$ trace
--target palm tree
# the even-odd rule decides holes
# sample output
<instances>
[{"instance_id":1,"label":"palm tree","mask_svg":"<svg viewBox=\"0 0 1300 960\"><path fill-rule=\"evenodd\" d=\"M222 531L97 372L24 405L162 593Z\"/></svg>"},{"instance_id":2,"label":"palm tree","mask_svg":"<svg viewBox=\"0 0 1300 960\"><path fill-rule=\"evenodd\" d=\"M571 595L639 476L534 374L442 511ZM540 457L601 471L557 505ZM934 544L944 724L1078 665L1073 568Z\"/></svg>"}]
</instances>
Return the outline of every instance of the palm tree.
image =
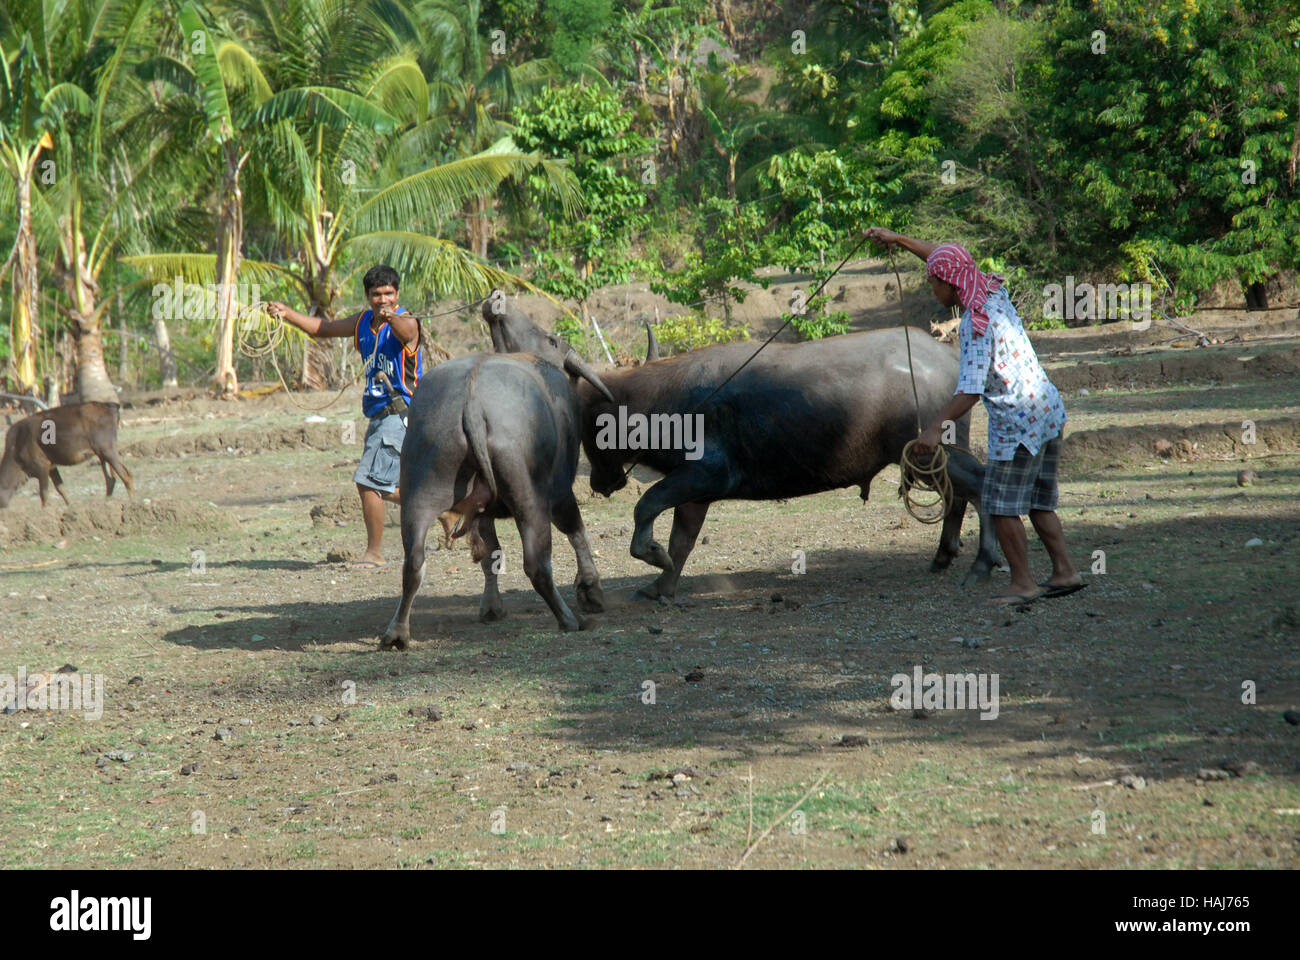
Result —
<instances>
[{"instance_id":1,"label":"palm tree","mask_svg":"<svg viewBox=\"0 0 1300 960\"><path fill-rule=\"evenodd\" d=\"M152 0L13 0L0 13L0 44L6 52L6 103L22 105L7 112L6 141L11 151L4 164L11 176L18 175L19 196L30 190L30 207L25 221L20 198L19 271L24 291L34 289L31 254L35 240L53 249L52 265L62 286L77 348L76 388L83 400L116 400L116 395L103 361L101 318L110 298L100 299L99 276L124 237L140 227L140 216L124 217L136 187L158 174L149 161L136 163L145 146L124 144L113 138L118 106L131 98L131 76L121 68L128 53L137 54L141 33L151 24ZM48 189L32 191L32 177L22 177L38 131L48 135ZM33 299L24 292L23 315L31 322Z\"/></svg>"}]
</instances>

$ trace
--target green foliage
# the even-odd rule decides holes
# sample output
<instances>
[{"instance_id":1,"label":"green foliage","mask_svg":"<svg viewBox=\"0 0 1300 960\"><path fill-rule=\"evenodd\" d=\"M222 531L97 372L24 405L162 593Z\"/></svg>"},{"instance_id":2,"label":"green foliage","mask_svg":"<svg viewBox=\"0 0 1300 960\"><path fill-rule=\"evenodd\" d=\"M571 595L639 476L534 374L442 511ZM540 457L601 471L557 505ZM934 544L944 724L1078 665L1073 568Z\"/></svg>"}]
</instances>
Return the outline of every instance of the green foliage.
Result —
<instances>
[{"instance_id":1,"label":"green foliage","mask_svg":"<svg viewBox=\"0 0 1300 960\"><path fill-rule=\"evenodd\" d=\"M659 322L655 327L656 338L663 344L678 352L685 352L709 345L750 339L749 329L742 325L731 325L723 318L708 316L699 311L687 314L669 317Z\"/></svg>"},{"instance_id":2,"label":"green foliage","mask_svg":"<svg viewBox=\"0 0 1300 960\"><path fill-rule=\"evenodd\" d=\"M766 263L765 217L756 203L742 204L723 198L710 198L700 208L701 215L697 223L696 239L700 252L689 254L683 269L666 274L666 279L651 281L652 291L668 296L673 303L693 306L704 300L719 299L729 322L733 302L744 302L747 293L738 283L760 283L765 288L771 281L756 278L755 271Z\"/></svg>"},{"instance_id":3,"label":"green foliage","mask_svg":"<svg viewBox=\"0 0 1300 960\"><path fill-rule=\"evenodd\" d=\"M861 152L841 150L806 154L795 152L774 158L760 180L764 187L779 189L779 198L770 204L777 215L777 224L765 235L768 262L812 275L809 293L823 282L860 240L862 225L876 221L881 212L883 199L899 189L899 182L881 177L878 167ZM848 313L825 311L829 295L823 292L805 302L804 309L782 314L804 339L815 339L848 331Z\"/></svg>"},{"instance_id":4,"label":"green foliage","mask_svg":"<svg viewBox=\"0 0 1300 960\"><path fill-rule=\"evenodd\" d=\"M572 85L544 89L518 118L515 137L524 149L568 160L586 209L576 216L544 197L541 205L547 219L547 244L538 254L540 282L558 295L583 301L599 286L625 282L640 264L629 253L632 238L647 225L645 186L619 170L649 151L650 142L631 129L632 115L620 106L615 96L596 87ZM529 183L538 189L546 184L539 175L532 175Z\"/></svg>"},{"instance_id":5,"label":"green foliage","mask_svg":"<svg viewBox=\"0 0 1300 960\"><path fill-rule=\"evenodd\" d=\"M567 71L575 73L586 63L593 44L609 23L611 12L611 0L546 0L546 15L554 30L550 55Z\"/></svg>"}]
</instances>

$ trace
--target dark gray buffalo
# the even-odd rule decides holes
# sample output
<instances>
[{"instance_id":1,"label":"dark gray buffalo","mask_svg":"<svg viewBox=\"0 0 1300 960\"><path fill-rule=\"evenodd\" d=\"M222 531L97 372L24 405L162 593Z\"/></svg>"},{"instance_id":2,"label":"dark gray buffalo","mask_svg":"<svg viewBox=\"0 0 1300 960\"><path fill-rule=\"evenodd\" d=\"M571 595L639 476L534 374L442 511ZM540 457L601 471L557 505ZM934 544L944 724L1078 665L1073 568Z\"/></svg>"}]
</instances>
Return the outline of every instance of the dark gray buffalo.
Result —
<instances>
[{"instance_id":1,"label":"dark gray buffalo","mask_svg":"<svg viewBox=\"0 0 1300 960\"><path fill-rule=\"evenodd\" d=\"M711 398L710 393L755 354L755 344L722 344L604 376L612 401L580 384L584 407L583 448L591 464L591 489L607 496L625 485L624 466L635 462L665 475L642 495L636 506L630 554L664 571L641 595L671 598L712 502L727 499L784 499L858 484L865 501L872 478L888 464L899 462L903 446L916 435L917 419L902 327L796 344L772 343ZM928 425L952 397L958 377L958 353L913 329L910 338L922 426ZM952 451L948 471L956 496L946 516L931 571L946 569L960 550L960 529L968 501L978 501L983 468L973 457ZM995 533L988 517L981 512L980 548L967 578L987 579L998 558ZM668 550L654 539L653 524L661 512L675 511ZM969 415L956 424L955 443L967 446Z\"/></svg>"},{"instance_id":2,"label":"dark gray buffalo","mask_svg":"<svg viewBox=\"0 0 1300 960\"><path fill-rule=\"evenodd\" d=\"M494 525L496 518L514 517L522 541L524 572L566 632L585 626L562 600L553 582L550 558L552 521L568 538L578 558L577 597L580 610L597 613L603 609L603 594L572 488L580 449L581 409L570 375L587 379L596 395L610 396L599 378L570 348L553 337L543 337L529 354L476 354L441 363L420 380L409 407L407 432L401 454L401 528L404 551L403 596L379 646L406 649L410 640L409 612L424 575L426 534L436 519L442 525L445 542L468 535L472 559L481 564L485 580L479 620L490 623L505 616L497 584L502 556Z\"/></svg>"}]
</instances>

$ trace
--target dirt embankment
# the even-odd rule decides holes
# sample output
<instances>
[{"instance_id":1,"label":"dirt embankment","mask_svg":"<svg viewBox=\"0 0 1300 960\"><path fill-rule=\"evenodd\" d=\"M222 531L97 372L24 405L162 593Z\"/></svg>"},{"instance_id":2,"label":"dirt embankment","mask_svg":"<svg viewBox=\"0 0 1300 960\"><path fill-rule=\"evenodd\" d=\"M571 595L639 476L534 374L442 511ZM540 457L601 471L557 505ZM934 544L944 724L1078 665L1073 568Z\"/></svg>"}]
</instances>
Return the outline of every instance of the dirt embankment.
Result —
<instances>
[{"instance_id":1,"label":"dirt embankment","mask_svg":"<svg viewBox=\"0 0 1300 960\"><path fill-rule=\"evenodd\" d=\"M1062 456L1066 461L1134 462L1159 458L1186 460L1217 458L1249 459L1300 450L1300 423L1293 420L1278 419L1255 422L1255 443L1244 443L1241 421L1183 426L1173 424L1102 428L1067 433Z\"/></svg>"},{"instance_id":2,"label":"dirt embankment","mask_svg":"<svg viewBox=\"0 0 1300 960\"><path fill-rule=\"evenodd\" d=\"M334 449L342 446L339 423L321 423L285 428L260 429L248 427L240 429L233 428L213 433L180 435L131 441L121 444L119 448L123 456L148 458L175 457L206 453L255 453L300 450L304 447L321 450Z\"/></svg>"},{"instance_id":3,"label":"dirt embankment","mask_svg":"<svg viewBox=\"0 0 1300 960\"><path fill-rule=\"evenodd\" d=\"M74 503L60 510L57 499L48 506L20 513L9 511L0 515L0 547L32 543L49 544L64 539L85 539L94 536L109 537L151 532L161 529L214 530L230 526L229 516L220 509L207 503L161 499L141 500L108 499L90 503Z\"/></svg>"},{"instance_id":4,"label":"dirt embankment","mask_svg":"<svg viewBox=\"0 0 1300 960\"><path fill-rule=\"evenodd\" d=\"M1221 383L1234 383L1300 376L1300 348L1267 352L1246 358L1218 349L1183 355L1154 357L1150 359L1117 357L1113 362L1081 362L1072 366L1049 367L1048 376L1060 390L1096 389L1111 386L1119 388L1136 388L1194 381L1215 381Z\"/></svg>"}]
</instances>

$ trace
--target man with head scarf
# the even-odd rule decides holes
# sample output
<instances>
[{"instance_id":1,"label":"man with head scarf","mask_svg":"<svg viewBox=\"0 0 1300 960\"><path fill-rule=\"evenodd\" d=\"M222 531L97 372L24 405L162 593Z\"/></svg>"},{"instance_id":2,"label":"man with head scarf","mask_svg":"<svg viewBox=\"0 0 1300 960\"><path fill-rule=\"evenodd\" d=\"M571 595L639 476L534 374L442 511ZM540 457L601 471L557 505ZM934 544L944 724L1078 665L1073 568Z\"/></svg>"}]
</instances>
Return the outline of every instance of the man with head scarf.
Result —
<instances>
[{"instance_id":1,"label":"man with head scarf","mask_svg":"<svg viewBox=\"0 0 1300 960\"><path fill-rule=\"evenodd\" d=\"M989 418L988 461L981 495L984 508L992 515L1001 547L1012 571L1009 592L993 597L991 602L1006 605L1071 594L1085 585L1071 562L1056 509L1058 498L1057 474L1066 414L1059 394L1042 369L1000 275L981 273L967 249L957 244L935 245L874 226L865 235L887 247L902 246L926 261L926 273L935 297L946 307L960 307L963 311L959 334L961 356L959 378L954 398L920 437L914 449L924 457L939 445L944 422L961 418L982 398ZM1022 517L1027 514L1051 558L1054 571L1049 579L1039 584L1030 574L1028 544Z\"/></svg>"}]
</instances>

